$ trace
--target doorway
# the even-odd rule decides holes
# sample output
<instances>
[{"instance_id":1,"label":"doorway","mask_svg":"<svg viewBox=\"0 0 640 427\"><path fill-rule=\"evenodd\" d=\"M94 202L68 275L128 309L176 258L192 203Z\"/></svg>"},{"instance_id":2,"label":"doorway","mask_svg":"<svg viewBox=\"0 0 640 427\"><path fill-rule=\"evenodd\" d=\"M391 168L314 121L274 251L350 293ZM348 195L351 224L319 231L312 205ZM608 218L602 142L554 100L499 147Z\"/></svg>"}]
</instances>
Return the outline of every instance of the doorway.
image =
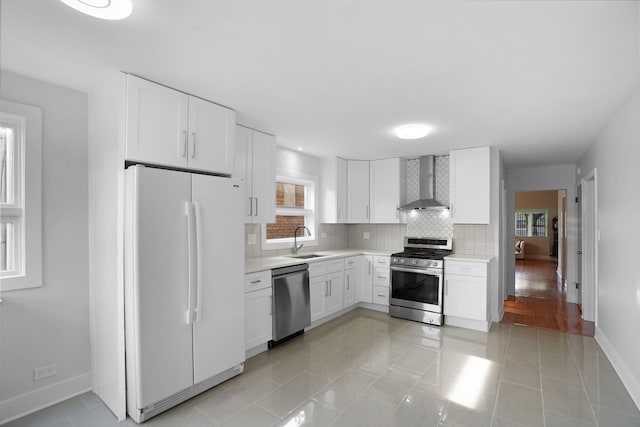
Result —
<instances>
[{"instance_id":1,"label":"doorway","mask_svg":"<svg viewBox=\"0 0 640 427\"><path fill-rule=\"evenodd\" d=\"M567 302L567 203L567 189L554 190L515 192L515 199L515 289L505 302L505 314L502 322L521 324L534 327L588 335L594 335L590 325L582 321L581 314L577 304Z\"/></svg>"}]
</instances>

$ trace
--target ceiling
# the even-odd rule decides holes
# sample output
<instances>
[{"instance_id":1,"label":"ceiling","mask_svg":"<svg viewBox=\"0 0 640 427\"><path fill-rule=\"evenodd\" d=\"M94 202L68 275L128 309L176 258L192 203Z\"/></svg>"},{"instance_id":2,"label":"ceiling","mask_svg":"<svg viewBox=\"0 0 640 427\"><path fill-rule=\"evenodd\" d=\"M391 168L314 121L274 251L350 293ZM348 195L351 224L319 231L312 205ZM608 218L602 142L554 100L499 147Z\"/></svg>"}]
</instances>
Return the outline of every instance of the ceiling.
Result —
<instances>
[{"instance_id":1,"label":"ceiling","mask_svg":"<svg viewBox=\"0 0 640 427\"><path fill-rule=\"evenodd\" d=\"M279 145L292 148L302 147L310 155L365 159L447 153L450 149L484 145L500 147L507 167L575 163L638 84L639 50L638 1L512 1L344 0L134 0L134 13L125 21L104 21L80 14L57 0L2 0L0 4L0 65L6 70L87 92L113 72L121 69L236 109L239 123L277 135ZM435 130L425 139L401 142L391 133L394 126L414 122L427 123Z\"/></svg>"}]
</instances>

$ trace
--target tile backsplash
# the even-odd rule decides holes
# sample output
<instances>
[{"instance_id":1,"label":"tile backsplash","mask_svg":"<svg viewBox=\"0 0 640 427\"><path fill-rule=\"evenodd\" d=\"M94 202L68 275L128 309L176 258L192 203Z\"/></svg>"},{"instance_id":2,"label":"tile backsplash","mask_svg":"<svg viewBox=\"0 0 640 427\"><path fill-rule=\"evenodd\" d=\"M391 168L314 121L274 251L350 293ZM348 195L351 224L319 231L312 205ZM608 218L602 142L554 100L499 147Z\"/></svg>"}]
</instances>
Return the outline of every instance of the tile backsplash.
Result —
<instances>
[{"instance_id":1,"label":"tile backsplash","mask_svg":"<svg viewBox=\"0 0 640 427\"><path fill-rule=\"evenodd\" d=\"M318 234L319 238L317 246L304 246L299 253L348 248L348 225L344 224L319 224L318 229ZM245 224L245 258L263 257L289 255L291 254L291 248L271 250L261 250L261 236L262 228L260 224ZM248 238L250 234L255 234L255 244L248 244Z\"/></svg>"}]
</instances>

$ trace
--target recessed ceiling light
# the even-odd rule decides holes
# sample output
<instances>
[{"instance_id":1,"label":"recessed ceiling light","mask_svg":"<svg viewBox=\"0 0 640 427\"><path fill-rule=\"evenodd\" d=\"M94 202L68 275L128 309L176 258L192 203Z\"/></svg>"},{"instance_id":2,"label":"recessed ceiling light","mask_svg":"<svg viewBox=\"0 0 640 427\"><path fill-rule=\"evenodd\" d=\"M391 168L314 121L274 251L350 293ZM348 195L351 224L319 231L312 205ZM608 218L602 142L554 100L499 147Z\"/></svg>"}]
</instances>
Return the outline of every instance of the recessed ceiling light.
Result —
<instances>
[{"instance_id":1,"label":"recessed ceiling light","mask_svg":"<svg viewBox=\"0 0 640 427\"><path fill-rule=\"evenodd\" d=\"M98 18L109 20L117 20L127 18L132 12L132 0L60 0L65 4L85 14Z\"/></svg>"},{"instance_id":2,"label":"recessed ceiling light","mask_svg":"<svg viewBox=\"0 0 640 427\"><path fill-rule=\"evenodd\" d=\"M297 149L298 151L302 151L304 149L302 147L298 147Z\"/></svg>"},{"instance_id":3,"label":"recessed ceiling light","mask_svg":"<svg viewBox=\"0 0 640 427\"><path fill-rule=\"evenodd\" d=\"M395 129L395 132L398 137L402 139L416 139L425 137L431 130L431 127L423 124L407 124L399 127Z\"/></svg>"}]
</instances>

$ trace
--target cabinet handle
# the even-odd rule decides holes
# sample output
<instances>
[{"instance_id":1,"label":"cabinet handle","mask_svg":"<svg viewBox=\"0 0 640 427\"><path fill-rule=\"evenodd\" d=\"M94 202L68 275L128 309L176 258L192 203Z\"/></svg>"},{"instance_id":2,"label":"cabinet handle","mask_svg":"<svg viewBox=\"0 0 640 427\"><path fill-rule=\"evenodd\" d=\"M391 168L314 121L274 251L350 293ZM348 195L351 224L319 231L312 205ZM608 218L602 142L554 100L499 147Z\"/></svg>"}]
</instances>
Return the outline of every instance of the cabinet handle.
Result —
<instances>
[{"instance_id":1,"label":"cabinet handle","mask_svg":"<svg viewBox=\"0 0 640 427\"><path fill-rule=\"evenodd\" d=\"M249 209L248 216L253 216L253 199L252 197L248 197L249 201Z\"/></svg>"},{"instance_id":2,"label":"cabinet handle","mask_svg":"<svg viewBox=\"0 0 640 427\"><path fill-rule=\"evenodd\" d=\"M261 280L259 279L257 280L252 281L249 283L254 284L261 283Z\"/></svg>"},{"instance_id":3,"label":"cabinet handle","mask_svg":"<svg viewBox=\"0 0 640 427\"><path fill-rule=\"evenodd\" d=\"M181 157L185 157L186 159L187 153L188 136L187 131L183 131L182 148L182 152Z\"/></svg>"},{"instance_id":4,"label":"cabinet handle","mask_svg":"<svg viewBox=\"0 0 640 427\"><path fill-rule=\"evenodd\" d=\"M329 280L329 296L333 295L332 294L332 280Z\"/></svg>"},{"instance_id":5,"label":"cabinet handle","mask_svg":"<svg viewBox=\"0 0 640 427\"><path fill-rule=\"evenodd\" d=\"M448 296L448 280L446 280L445 283L445 296Z\"/></svg>"},{"instance_id":6,"label":"cabinet handle","mask_svg":"<svg viewBox=\"0 0 640 427\"><path fill-rule=\"evenodd\" d=\"M366 206L366 218L369 219L369 206Z\"/></svg>"},{"instance_id":7,"label":"cabinet handle","mask_svg":"<svg viewBox=\"0 0 640 427\"><path fill-rule=\"evenodd\" d=\"M194 132L192 132L192 149L191 158L194 159L195 159L196 155L196 133Z\"/></svg>"},{"instance_id":8,"label":"cabinet handle","mask_svg":"<svg viewBox=\"0 0 640 427\"><path fill-rule=\"evenodd\" d=\"M372 264L371 260L368 260L369 268L369 275L373 274L372 273Z\"/></svg>"},{"instance_id":9,"label":"cabinet handle","mask_svg":"<svg viewBox=\"0 0 640 427\"><path fill-rule=\"evenodd\" d=\"M256 196L255 201L255 215L257 218L258 214L258 199Z\"/></svg>"},{"instance_id":10,"label":"cabinet handle","mask_svg":"<svg viewBox=\"0 0 640 427\"><path fill-rule=\"evenodd\" d=\"M327 297L328 297L329 293L329 282L327 281L325 281L325 292L324 296Z\"/></svg>"},{"instance_id":11,"label":"cabinet handle","mask_svg":"<svg viewBox=\"0 0 640 427\"><path fill-rule=\"evenodd\" d=\"M350 288L350 276L347 276L347 287L346 287L348 291Z\"/></svg>"}]
</instances>

